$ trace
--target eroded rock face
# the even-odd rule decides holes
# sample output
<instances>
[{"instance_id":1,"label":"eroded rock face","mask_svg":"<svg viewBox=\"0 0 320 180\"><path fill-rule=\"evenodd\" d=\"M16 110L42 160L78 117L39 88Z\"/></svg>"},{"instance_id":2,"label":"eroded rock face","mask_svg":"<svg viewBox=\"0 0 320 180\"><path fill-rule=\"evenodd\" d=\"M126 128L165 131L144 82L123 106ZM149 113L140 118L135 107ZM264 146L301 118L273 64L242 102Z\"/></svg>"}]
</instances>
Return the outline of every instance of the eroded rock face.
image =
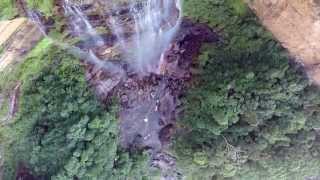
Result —
<instances>
[{"instance_id":1,"label":"eroded rock face","mask_svg":"<svg viewBox=\"0 0 320 180\"><path fill-rule=\"evenodd\" d=\"M313 80L318 84L320 84L320 65L319 67L320 59L320 0L252 0L247 3L260 19L265 27L274 34L275 38L279 40L285 48L287 48L291 54L297 57L301 60Z\"/></svg>"}]
</instances>

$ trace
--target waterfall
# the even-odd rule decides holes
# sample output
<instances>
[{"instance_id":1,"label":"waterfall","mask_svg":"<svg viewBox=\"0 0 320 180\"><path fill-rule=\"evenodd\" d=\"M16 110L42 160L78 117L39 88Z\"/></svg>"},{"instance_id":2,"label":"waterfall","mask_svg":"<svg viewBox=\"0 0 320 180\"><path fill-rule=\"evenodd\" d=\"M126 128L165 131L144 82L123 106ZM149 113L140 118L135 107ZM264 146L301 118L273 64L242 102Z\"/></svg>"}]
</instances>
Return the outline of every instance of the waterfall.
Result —
<instances>
[{"instance_id":1,"label":"waterfall","mask_svg":"<svg viewBox=\"0 0 320 180\"><path fill-rule=\"evenodd\" d=\"M112 5L112 11L117 12L110 16L109 21L110 26L113 32L117 37L119 44L127 62L135 68L138 72L143 74L147 73L159 73L159 63L161 63L161 57L163 57L163 53L167 50L179 27L182 15L181 4L181 0L145 0L137 2L138 1L131 0L128 5L129 11L129 20L123 20L120 9L122 5L118 5L116 4Z\"/></svg>"},{"instance_id":2,"label":"waterfall","mask_svg":"<svg viewBox=\"0 0 320 180\"><path fill-rule=\"evenodd\" d=\"M104 45L104 43L103 39L96 31L92 26L88 20L88 19L79 6L70 2L68 1L70 0L65 0L63 6L65 13L66 17L69 18L70 26L71 24L71 29L74 34L74 35L78 36L84 40L90 40L94 42L94 46L100 46Z\"/></svg>"},{"instance_id":3,"label":"waterfall","mask_svg":"<svg viewBox=\"0 0 320 180\"><path fill-rule=\"evenodd\" d=\"M110 25L105 29L110 29L118 40L114 46L119 48L123 59L129 66L132 70L141 75L148 75L151 73L159 74L161 65L164 61L166 50L170 49L170 44L179 28L181 21L182 15L181 0L129 0L124 3L116 2L113 0L106 0L105 4L111 5L109 15L106 19L107 24ZM65 15L69 23L69 30L74 36L78 37L92 49L103 46L105 43L102 37L97 33L95 29L90 23L86 14L82 11L81 6L68 0L63 0L63 7ZM46 31L39 17L40 15L34 11L29 11L29 17L38 24L44 34ZM122 9L127 9L128 11L123 15Z\"/></svg>"}]
</instances>

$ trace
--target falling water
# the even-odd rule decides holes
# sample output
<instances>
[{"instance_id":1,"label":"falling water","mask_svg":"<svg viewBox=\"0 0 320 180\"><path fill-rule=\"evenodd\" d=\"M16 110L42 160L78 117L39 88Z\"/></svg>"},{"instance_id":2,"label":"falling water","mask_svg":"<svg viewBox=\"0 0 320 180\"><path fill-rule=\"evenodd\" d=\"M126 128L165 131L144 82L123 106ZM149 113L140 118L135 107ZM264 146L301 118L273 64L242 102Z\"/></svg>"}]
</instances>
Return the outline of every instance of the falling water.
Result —
<instances>
[{"instance_id":1,"label":"falling water","mask_svg":"<svg viewBox=\"0 0 320 180\"><path fill-rule=\"evenodd\" d=\"M65 13L66 17L68 17L71 26L71 30L74 34L75 35L83 39L84 40L89 40L93 42L94 42L94 46L102 46L104 43L103 39L96 31L92 26L88 20L88 19L79 6L73 3L69 2L69 0L65 0L63 6Z\"/></svg>"},{"instance_id":2,"label":"falling water","mask_svg":"<svg viewBox=\"0 0 320 180\"><path fill-rule=\"evenodd\" d=\"M148 73L159 73L159 64L164 53L169 47L170 43L178 29L180 24L182 14L181 7L181 0L144 0L139 2L132 0L128 5L130 9L129 14L130 18L123 18L121 14L121 5L113 5L112 9L116 12L111 15L109 19L109 23L115 35L116 35L126 60L139 72L143 74Z\"/></svg>"}]
</instances>

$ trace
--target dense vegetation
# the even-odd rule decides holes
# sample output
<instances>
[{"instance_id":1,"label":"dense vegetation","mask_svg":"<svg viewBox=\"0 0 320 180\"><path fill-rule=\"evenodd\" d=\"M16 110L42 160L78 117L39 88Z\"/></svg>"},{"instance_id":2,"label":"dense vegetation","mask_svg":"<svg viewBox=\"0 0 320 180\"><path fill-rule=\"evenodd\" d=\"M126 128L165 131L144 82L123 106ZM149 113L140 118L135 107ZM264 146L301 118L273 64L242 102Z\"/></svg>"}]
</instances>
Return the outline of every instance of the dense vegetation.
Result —
<instances>
[{"instance_id":1,"label":"dense vegetation","mask_svg":"<svg viewBox=\"0 0 320 180\"><path fill-rule=\"evenodd\" d=\"M51 45L48 46L40 43L41 47L38 47L32 54L35 56L29 56L24 63L26 65L32 62L39 65L36 73L26 74L24 78L19 79L24 81L21 90L21 95L19 111L14 121L7 126L1 128L0 135L3 145L5 145L5 174L4 179L14 179L14 175L19 172L22 167L28 167L33 174L43 179L57 179L61 180L80 179L125 179L128 177L135 179L146 179L148 172L148 162L145 155L137 152L125 152L118 148L118 130L117 121L115 113L117 110L115 103L111 102L108 106L102 107L90 90L87 85L83 75L83 69L77 60L63 51ZM31 68L29 72L35 72ZM37 51L38 48L42 49L42 51Z\"/></svg>"},{"instance_id":2,"label":"dense vegetation","mask_svg":"<svg viewBox=\"0 0 320 180\"><path fill-rule=\"evenodd\" d=\"M14 0L0 0L0 20L10 19L17 15L17 10L15 6Z\"/></svg>"},{"instance_id":3,"label":"dense vegetation","mask_svg":"<svg viewBox=\"0 0 320 180\"><path fill-rule=\"evenodd\" d=\"M320 127L320 118L319 109L320 105L319 92L315 87L310 86L305 76L296 65L289 63L288 57L277 43L272 38L257 22L255 18L241 1L235 0L184 0L185 15L191 17L195 20L209 24L219 32L223 38L223 42L219 45L206 45L199 59L201 74L194 79L193 87L188 94L185 100L186 108L184 117L180 122L181 126L185 128L185 133L176 138L175 151L178 157L180 166L189 179L268 179L303 179L308 176L320 174L320 163L319 156L320 148L319 143L316 139L317 134L315 130Z\"/></svg>"}]
</instances>

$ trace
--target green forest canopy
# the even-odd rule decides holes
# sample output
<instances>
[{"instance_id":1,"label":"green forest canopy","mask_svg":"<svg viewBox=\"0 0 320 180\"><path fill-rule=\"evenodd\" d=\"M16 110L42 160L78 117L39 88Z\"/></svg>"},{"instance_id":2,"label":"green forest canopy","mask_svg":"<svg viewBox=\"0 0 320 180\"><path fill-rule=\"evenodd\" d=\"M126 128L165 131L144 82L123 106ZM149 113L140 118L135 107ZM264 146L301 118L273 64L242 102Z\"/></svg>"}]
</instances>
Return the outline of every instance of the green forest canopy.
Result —
<instances>
[{"instance_id":1,"label":"green forest canopy","mask_svg":"<svg viewBox=\"0 0 320 180\"><path fill-rule=\"evenodd\" d=\"M0 0L0 20L10 19L17 15L17 10L15 6L14 0Z\"/></svg>"}]
</instances>

